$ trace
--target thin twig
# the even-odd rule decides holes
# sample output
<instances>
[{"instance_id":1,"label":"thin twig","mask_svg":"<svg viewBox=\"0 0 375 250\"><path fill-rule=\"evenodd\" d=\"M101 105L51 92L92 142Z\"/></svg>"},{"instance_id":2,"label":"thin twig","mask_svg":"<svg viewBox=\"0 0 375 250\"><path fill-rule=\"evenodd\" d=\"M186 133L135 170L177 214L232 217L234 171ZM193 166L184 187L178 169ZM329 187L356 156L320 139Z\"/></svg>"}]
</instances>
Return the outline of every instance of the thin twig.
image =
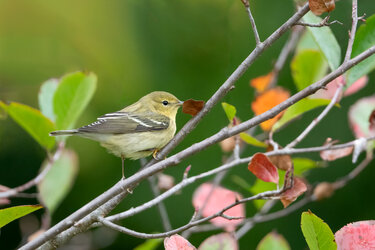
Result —
<instances>
[{"instance_id":1,"label":"thin twig","mask_svg":"<svg viewBox=\"0 0 375 250\"><path fill-rule=\"evenodd\" d=\"M321 27L330 26L330 25L338 23L338 24L342 25L344 24L337 20L335 20L331 22L329 22L329 17L331 16L326 16L320 23L316 24L309 23L303 22L298 22L294 25L309 27Z\"/></svg>"},{"instance_id":2,"label":"thin twig","mask_svg":"<svg viewBox=\"0 0 375 250\"><path fill-rule=\"evenodd\" d=\"M317 126L317 125L329 112L335 105L337 102L340 96L344 86L345 85L341 84L340 85L335 92L334 96L333 97L330 102L320 114L320 115L311 122L298 137L287 145L286 148L292 148L296 146L299 143L311 132L313 128Z\"/></svg>"},{"instance_id":3,"label":"thin twig","mask_svg":"<svg viewBox=\"0 0 375 250\"><path fill-rule=\"evenodd\" d=\"M350 59L352 52L353 45L357 27L358 21L358 17L357 8L358 10L357 4L357 0L352 0L352 25L351 30L349 33L349 37L348 44L345 56L344 62L346 62Z\"/></svg>"},{"instance_id":4,"label":"thin twig","mask_svg":"<svg viewBox=\"0 0 375 250\"><path fill-rule=\"evenodd\" d=\"M249 19L251 24L255 39L257 45L261 44L261 42L258 31L256 26L255 21L252 15L251 11L250 6L247 6L246 9L247 15L248 13Z\"/></svg>"}]
</instances>

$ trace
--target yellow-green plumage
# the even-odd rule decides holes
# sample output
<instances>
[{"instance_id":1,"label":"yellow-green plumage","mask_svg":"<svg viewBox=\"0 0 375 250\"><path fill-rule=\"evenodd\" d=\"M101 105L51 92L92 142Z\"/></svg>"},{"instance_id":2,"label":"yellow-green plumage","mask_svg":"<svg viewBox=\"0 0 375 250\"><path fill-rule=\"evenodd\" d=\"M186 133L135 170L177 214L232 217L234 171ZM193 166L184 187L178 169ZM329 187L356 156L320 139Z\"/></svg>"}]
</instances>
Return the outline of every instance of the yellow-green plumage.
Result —
<instances>
[{"instance_id":1,"label":"yellow-green plumage","mask_svg":"<svg viewBox=\"0 0 375 250\"><path fill-rule=\"evenodd\" d=\"M145 96L135 103L117 112L107 114L99 118L96 122L80 128L72 130L53 131L50 135L54 136L63 135L75 135L99 141L102 146L106 148L115 155L124 158L137 159L151 155L156 150L163 148L173 137L176 131L176 126L175 119L178 108L183 104L175 96L169 93L160 91L156 91Z\"/></svg>"}]
</instances>

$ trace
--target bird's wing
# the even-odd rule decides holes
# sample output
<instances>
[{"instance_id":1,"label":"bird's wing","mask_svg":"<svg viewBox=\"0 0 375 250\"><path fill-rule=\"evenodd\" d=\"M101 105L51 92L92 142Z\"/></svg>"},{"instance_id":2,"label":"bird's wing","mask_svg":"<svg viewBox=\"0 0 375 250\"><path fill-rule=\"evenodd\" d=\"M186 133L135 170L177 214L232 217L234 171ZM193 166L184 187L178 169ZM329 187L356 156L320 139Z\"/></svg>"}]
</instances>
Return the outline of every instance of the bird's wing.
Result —
<instances>
[{"instance_id":1,"label":"bird's wing","mask_svg":"<svg viewBox=\"0 0 375 250\"><path fill-rule=\"evenodd\" d=\"M163 115L158 114L153 112L149 112L136 114L125 112L117 112L111 113L99 117L97 121L86 126L82 127L77 130L80 132L90 133L111 134L124 134L150 131L161 130L167 129L169 125L169 118Z\"/></svg>"}]
</instances>

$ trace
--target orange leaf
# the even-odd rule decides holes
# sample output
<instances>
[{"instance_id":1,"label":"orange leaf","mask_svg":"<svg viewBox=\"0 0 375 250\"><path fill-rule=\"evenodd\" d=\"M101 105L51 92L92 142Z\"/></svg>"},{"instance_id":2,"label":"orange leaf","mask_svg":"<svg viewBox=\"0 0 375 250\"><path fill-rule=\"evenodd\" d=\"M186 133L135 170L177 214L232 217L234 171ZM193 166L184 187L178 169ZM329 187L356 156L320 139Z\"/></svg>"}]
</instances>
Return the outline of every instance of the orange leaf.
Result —
<instances>
[{"instance_id":1,"label":"orange leaf","mask_svg":"<svg viewBox=\"0 0 375 250\"><path fill-rule=\"evenodd\" d=\"M320 15L326 12L330 12L334 10L335 8L335 0L309 0L309 6L311 11L316 15Z\"/></svg>"},{"instance_id":2,"label":"orange leaf","mask_svg":"<svg viewBox=\"0 0 375 250\"><path fill-rule=\"evenodd\" d=\"M182 111L183 112L190 115L194 116L199 113L202 108L203 108L205 103L204 101L190 99L185 101L184 100Z\"/></svg>"},{"instance_id":3,"label":"orange leaf","mask_svg":"<svg viewBox=\"0 0 375 250\"><path fill-rule=\"evenodd\" d=\"M307 187L306 185L302 179L297 177L294 177L294 183L293 187L289 189L282 194L280 199L283 204L284 208L285 208L294 201L302 194L307 191Z\"/></svg>"},{"instance_id":4,"label":"orange leaf","mask_svg":"<svg viewBox=\"0 0 375 250\"><path fill-rule=\"evenodd\" d=\"M267 88L271 82L273 78L273 74L271 71L270 73L266 75L260 76L251 80L250 82L250 86L251 86L257 90L259 92L264 92Z\"/></svg>"},{"instance_id":5,"label":"orange leaf","mask_svg":"<svg viewBox=\"0 0 375 250\"><path fill-rule=\"evenodd\" d=\"M261 94L253 101L251 106L253 111L257 115L259 115L279 104L284 101L288 99L290 95L289 92L280 87L278 87L266 91ZM280 113L274 117L260 124L261 128L266 131L269 131L281 116L283 112Z\"/></svg>"},{"instance_id":6,"label":"orange leaf","mask_svg":"<svg viewBox=\"0 0 375 250\"><path fill-rule=\"evenodd\" d=\"M272 182L278 184L279 180L279 177L277 169L272 163L267 156L261 153L258 153L254 155L252 159L248 165L248 169L258 178L266 182Z\"/></svg>"}]
</instances>

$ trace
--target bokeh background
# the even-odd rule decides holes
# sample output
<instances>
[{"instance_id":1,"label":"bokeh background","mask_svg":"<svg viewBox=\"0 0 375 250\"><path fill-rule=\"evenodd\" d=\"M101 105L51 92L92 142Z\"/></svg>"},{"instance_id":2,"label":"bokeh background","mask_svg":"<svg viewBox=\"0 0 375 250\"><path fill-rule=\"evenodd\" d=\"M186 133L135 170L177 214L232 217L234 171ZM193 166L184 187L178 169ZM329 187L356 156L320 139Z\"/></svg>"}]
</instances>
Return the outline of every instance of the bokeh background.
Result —
<instances>
[{"instance_id":1,"label":"bokeh background","mask_svg":"<svg viewBox=\"0 0 375 250\"><path fill-rule=\"evenodd\" d=\"M193 1L147 0L108 1L94 0L88 1L0 0L0 100L16 101L38 108L37 94L41 83L50 78L60 77L66 73L79 70L94 71L98 77L98 90L76 126L86 125L105 113L118 110L151 91L162 90L173 93L182 100L191 98L207 100L250 52L255 44L247 15L240 0ZM306 249L307 247L300 229L300 212L310 209L328 223L334 232L349 222L375 218L375 201L371 197L375 190L372 179L375 175L375 166L373 162L361 175L334 195L331 199L308 205L296 212L276 221L259 224L240 240L241 249L254 249L263 236L274 229L286 238L293 249ZM95 142L79 138L70 138L67 147L75 150L79 156L79 173L71 191L55 213L52 222L58 222L106 190L120 178L120 159L109 154ZM41 147L9 117L0 121L0 184L12 187L22 184L37 174L46 154ZM375 75L371 73L369 84L358 93L343 100L341 109L335 109L299 146L320 146L328 136L345 142L354 138L348 127L347 110L359 97L373 95ZM237 83L235 88L224 100L236 106L241 121L253 117L250 105L255 94L248 84L250 79L269 72L287 38L285 35L263 54ZM252 9L262 40L294 13L293 0L252 0ZM95 229L75 239L66 249L72 249L74 245L80 249L132 249L144 241L104 229ZM218 145L214 145L165 172L180 179L186 166L192 164L191 176L221 165L223 155ZM173 152L178 151L216 132L227 124L226 117L219 104ZM173 227L178 227L189 220L194 210L191 201L192 192L200 182L184 189L182 193L169 198L166 203ZM0 249L14 249L24 240L21 236L22 223L36 227L41 212L24 219L13 222L1 229ZM123 225L138 231L149 232L162 231L162 226L156 207L123 221ZM331 26L342 48L346 46L351 14L351 0L340 0L330 20L339 20L345 24ZM312 170L308 178L312 184L322 180L331 181L349 172L354 166L348 157L331 163L328 168ZM321 110L317 110L307 114L276 135L276 139L282 146L296 136ZM148 182L144 182L114 211L121 211L140 204L152 198ZM246 170L246 164L232 170L222 184L247 196L250 194L232 181L231 176L240 175L251 183L255 178ZM292 92L296 91L290 75L290 68L288 63L281 73L279 84ZM365 13L369 16L375 12L374 0L360 0L359 5L359 15ZM140 165L138 161L126 161L126 176L136 172ZM178 129L190 119L189 115L179 113L177 119ZM209 233L191 236L190 241L197 246ZM13 204L36 204L36 199L12 199ZM253 204L247 204L247 215L251 216L255 211ZM248 148L243 155L256 152L255 148ZM306 155L319 162L319 154ZM280 204L274 209L282 209Z\"/></svg>"}]
</instances>

